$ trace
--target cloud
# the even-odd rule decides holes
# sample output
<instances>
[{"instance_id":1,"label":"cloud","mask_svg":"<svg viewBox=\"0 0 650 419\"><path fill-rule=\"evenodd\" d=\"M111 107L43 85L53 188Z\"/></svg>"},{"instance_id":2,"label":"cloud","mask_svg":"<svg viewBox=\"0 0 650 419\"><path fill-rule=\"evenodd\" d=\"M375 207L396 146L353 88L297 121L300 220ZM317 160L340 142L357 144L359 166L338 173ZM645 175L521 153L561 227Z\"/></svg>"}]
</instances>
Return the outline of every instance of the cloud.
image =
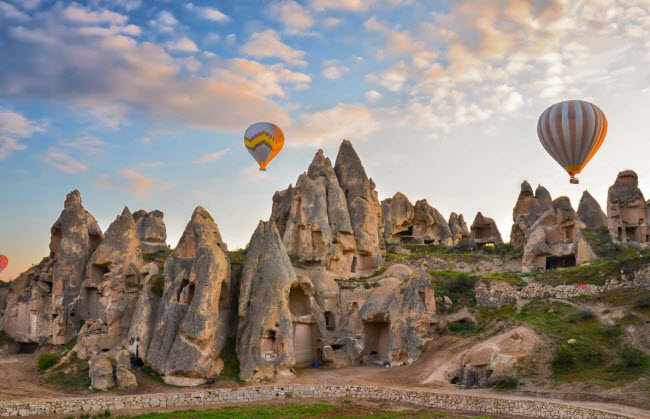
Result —
<instances>
[{"instance_id":1,"label":"cloud","mask_svg":"<svg viewBox=\"0 0 650 419\"><path fill-rule=\"evenodd\" d=\"M333 60L323 62L324 68L321 74L326 78L332 80L340 79L343 75L349 71L349 68L341 64L337 61Z\"/></svg>"},{"instance_id":2,"label":"cloud","mask_svg":"<svg viewBox=\"0 0 650 419\"><path fill-rule=\"evenodd\" d=\"M171 118L192 126L238 130L252 120L270 119L282 124L288 122L288 114L282 107L269 99L267 95L281 95L280 89L251 74L237 74L233 69L237 65L230 61L201 55L199 65L209 70L208 74L194 75L185 71L189 62L171 56L160 46L150 42L141 42L126 34L85 34L61 22L61 17L56 12L40 14L41 18L22 26L9 26L0 59L0 93L6 98L42 99L91 112L112 128L118 127L132 110L157 117ZM303 86L310 81L307 76L287 71L280 66L264 67L280 83L295 83L298 77ZM192 68L197 68L195 61Z\"/></svg>"},{"instance_id":3,"label":"cloud","mask_svg":"<svg viewBox=\"0 0 650 419\"><path fill-rule=\"evenodd\" d=\"M229 149L226 149L215 152L206 154L199 158L192 161L196 164L205 165L203 164L213 163L215 162L225 155L231 150Z\"/></svg>"},{"instance_id":4,"label":"cloud","mask_svg":"<svg viewBox=\"0 0 650 419\"><path fill-rule=\"evenodd\" d=\"M62 141L58 143L58 145L65 148L78 150L86 153L93 154L97 153L105 149L106 143L102 140L94 136L85 136L70 140Z\"/></svg>"},{"instance_id":5,"label":"cloud","mask_svg":"<svg viewBox=\"0 0 650 419\"><path fill-rule=\"evenodd\" d=\"M300 50L295 49L287 45L282 42L278 33L271 29L265 31L253 33L247 42L239 48L244 53L255 58L278 58L292 65L303 67L308 66L304 60L305 52Z\"/></svg>"},{"instance_id":6,"label":"cloud","mask_svg":"<svg viewBox=\"0 0 650 419\"><path fill-rule=\"evenodd\" d=\"M139 173L132 169L122 169L117 174L118 179L105 174L101 175L93 182L93 186L102 189L122 190L137 195L147 195L153 191L164 191L169 189L174 186L172 183L162 181L156 178L149 178Z\"/></svg>"},{"instance_id":7,"label":"cloud","mask_svg":"<svg viewBox=\"0 0 650 419\"><path fill-rule=\"evenodd\" d=\"M207 7L196 6L189 2L186 6L188 10L196 12L197 15L204 19L216 22L227 22L230 18L219 10L215 8Z\"/></svg>"},{"instance_id":8,"label":"cloud","mask_svg":"<svg viewBox=\"0 0 650 419\"><path fill-rule=\"evenodd\" d=\"M280 64L267 65L254 61L241 58L235 58L228 61L228 66L231 71L226 75L223 71L219 71L223 77L234 77L233 82L242 76L256 85L259 93L265 96L275 96L283 98L288 97L282 85L293 85L294 88L301 89L307 88L311 82L311 77L306 74L289 70L285 68Z\"/></svg>"},{"instance_id":9,"label":"cloud","mask_svg":"<svg viewBox=\"0 0 650 419\"><path fill-rule=\"evenodd\" d=\"M141 144L148 145L153 143L153 140L149 137L141 137L139 141L140 141Z\"/></svg>"},{"instance_id":10,"label":"cloud","mask_svg":"<svg viewBox=\"0 0 650 419\"><path fill-rule=\"evenodd\" d=\"M160 32L166 33L174 31L179 22L171 12L167 11L161 11L156 18L149 21L149 24Z\"/></svg>"},{"instance_id":11,"label":"cloud","mask_svg":"<svg viewBox=\"0 0 650 419\"><path fill-rule=\"evenodd\" d=\"M184 37L168 42L165 45L168 50L180 52L196 52L199 50L196 44L192 40L187 37Z\"/></svg>"},{"instance_id":12,"label":"cloud","mask_svg":"<svg viewBox=\"0 0 650 419\"><path fill-rule=\"evenodd\" d=\"M87 9L75 3L66 7L63 11L63 16L65 20L81 24L102 24L123 25L128 20L127 16L107 10L96 11Z\"/></svg>"},{"instance_id":13,"label":"cloud","mask_svg":"<svg viewBox=\"0 0 650 419\"><path fill-rule=\"evenodd\" d=\"M388 27L385 23L379 21L374 17L372 17L364 23L364 28L369 31L378 33L384 36L385 40L385 52L392 55L400 55L411 56L423 52L424 47L413 39L413 38L408 32L395 30Z\"/></svg>"},{"instance_id":14,"label":"cloud","mask_svg":"<svg viewBox=\"0 0 650 419\"><path fill-rule=\"evenodd\" d=\"M0 161L10 156L13 152L25 149L27 147L20 141L30 137L37 132L43 131L43 127L35 122L28 119L21 114L7 109L0 109Z\"/></svg>"},{"instance_id":15,"label":"cloud","mask_svg":"<svg viewBox=\"0 0 650 419\"><path fill-rule=\"evenodd\" d=\"M373 111L360 104L339 104L334 107L311 113L304 113L300 115L296 124L287 128L288 137L295 139L291 144L299 145L320 146L326 144L334 144L354 134L354 139L360 141L368 138L371 134L379 129L380 119Z\"/></svg>"},{"instance_id":16,"label":"cloud","mask_svg":"<svg viewBox=\"0 0 650 419\"><path fill-rule=\"evenodd\" d=\"M381 99L382 95L378 91L374 90L370 90L370 91L365 92L364 97L370 102L375 102Z\"/></svg>"},{"instance_id":17,"label":"cloud","mask_svg":"<svg viewBox=\"0 0 650 419\"><path fill-rule=\"evenodd\" d=\"M364 12L375 6L395 6L408 4L412 2L412 0L311 0L311 6L314 10L321 11L334 10L352 12Z\"/></svg>"},{"instance_id":18,"label":"cloud","mask_svg":"<svg viewBox=\"0 0 650 419\"><path fill-rule=\"evenodd\" d=\"M50 150L39 156L39 159L44 163L58 170L67 174L74 175L81 172L85 172L89 169L84 163L71 157L71 156L64 152Z\"/></svg>"},{"instance_id":19,"label":"cloud","mask_svg":"<svg viewBox=\"0 0 650 419\"><path fill-rule=\"evenodd\" d=\"M269 7L269 13L280 21L284 26L286 32L290 34L298 34L312 27L314 23L314 18L309 10L293 0L284 0L271 4Z\"/></svg>"},{"instance_id":20,"label":"cloud","mask_svg":"<svg viewBox=\"0 0 650 419\"><path fill-rule=\"evenodd\" d=\"M273 178L269 172L265 171L260 171L258 166L248 166L240 170L239 174L247 180L251 182L256 182L264 180L268 180Z\"/></svg>"},{"instance_id":21,"label":"cloud","mask_svg":"<svg viewBox=\"0 0 650 419\"><path fill-rule=\"evenodd\" d=\"M0 15L1 15L10 20L23 21L29 20L31 18L27 14L19 10L11 4L4 1L0 1Z\"/></svg>"}]
</instances>

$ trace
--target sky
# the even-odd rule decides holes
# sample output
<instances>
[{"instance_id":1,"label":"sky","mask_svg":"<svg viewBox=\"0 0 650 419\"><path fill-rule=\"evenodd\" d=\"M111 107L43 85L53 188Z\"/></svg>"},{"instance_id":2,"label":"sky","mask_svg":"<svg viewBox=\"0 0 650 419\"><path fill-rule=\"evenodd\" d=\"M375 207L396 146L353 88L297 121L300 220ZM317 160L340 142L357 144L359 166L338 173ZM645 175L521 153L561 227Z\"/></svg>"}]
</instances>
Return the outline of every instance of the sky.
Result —
<instances>
[{"instance_id":1,"label":"sky","mask_svg":"<svg viewBox=\"0 0 650 419\"><path fill-rule=\"evenodd\" d=\"M620 170L634 169L639 175L641 189L650 192L648 110L650 106L650 0L450 0L267 0L200 1L96 0L72 2L61 0L0 0L0 250L10 261L0 280L10 280L48 254L49 231L62 209L65 194L79 188L85 208L95 216L104 231L124 207L164 211L170 246L175 246L196 205L203 205L213 216L231 249L245 246L260 219L269 219L273 193L295 182L320 147L333 161L342 138L351 140L383 200L400 191L414 201L425 198L446 217L453 211L463 213L470 224L478 210L495 219L505 239L509 237L513 209L522 180L546 186L554 197L567 195L576 209L583 190L588 189L604 208L607 190ZM605 144L579 177L580 185L570 185L566 173L547 155L536 137L536 121L549 105L565 99L585 99L598 105L610 121ZM282 152L262 174L243 146L243 131L257 121L272 121L284 129L286 141Z\"/></svg>"}]
</instances>

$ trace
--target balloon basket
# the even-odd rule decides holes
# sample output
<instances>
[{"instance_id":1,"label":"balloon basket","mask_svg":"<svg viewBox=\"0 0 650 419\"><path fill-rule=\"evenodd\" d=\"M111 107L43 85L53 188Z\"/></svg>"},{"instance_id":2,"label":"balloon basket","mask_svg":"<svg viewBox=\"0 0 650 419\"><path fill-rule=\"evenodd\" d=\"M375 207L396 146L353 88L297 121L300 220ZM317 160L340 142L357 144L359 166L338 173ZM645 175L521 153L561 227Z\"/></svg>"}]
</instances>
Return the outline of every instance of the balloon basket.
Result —
<instances>
[{"instance_id":1,"label":"balloon basket","mask_svg":"<svg viewBox=\"0 0 650 419\"><path fill-rule=\"evenodd\" d=\"M259 171L266 171L266 168L259 168Z\"/></svg>"},{"instance_id":2,"label":"balloon basket","mask_svg":"<svg viewBox=\"0 0 650 419\"><path fill-rule=\"evenodd\" d=\"M570 184L579 184L579 180L577 178L572 177L571 179L570 177L570 181L569 179Z\"/></svg>"}]
</instances>

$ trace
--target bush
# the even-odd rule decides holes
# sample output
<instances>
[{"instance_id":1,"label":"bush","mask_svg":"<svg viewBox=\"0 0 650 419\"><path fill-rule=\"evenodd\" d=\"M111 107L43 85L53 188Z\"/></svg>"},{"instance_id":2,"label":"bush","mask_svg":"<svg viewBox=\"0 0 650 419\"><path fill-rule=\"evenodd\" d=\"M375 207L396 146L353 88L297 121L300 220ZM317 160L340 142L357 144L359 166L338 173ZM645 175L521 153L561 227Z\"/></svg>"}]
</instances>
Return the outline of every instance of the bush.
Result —
<instances>
[{"instance_id":1,"label":"bush","mask_svg":"<svg viewBox=\"0 0 650 419\"><path fill-rule=\"evenodd\" d=\"M41 372L45 371L53 366L58 363L61 357L59 354L48 353L42 355L38 357L37 362L37 369Z\"/></svg>"},{"instance_id":2,"label":"bush","mask_svg":"<svg viewBox=\"0 0 650 419\"><path fill-rule=\"evenodd\" d=\"M447 325L448 331L453 334L468 335L473 335L476 331L476 326L474 322L466 320L461 320L459 321L452 322Z\"/></svg>"},{"instance_id":3,"label":"bush","mask_svg":"<svg viewBox=\"0 0 650 419\"><path fill-rule=\"evenodd\" d=\"M608 339L615 339L622 335L622 329L618 326L602 324L598 326L598 330L600 334L604 337Z\"/></svg>"},{"instance_id":4,"label":"bush","mask_svg":"<svg viewBox=\"0 0 650 419\"><path fill-rule=\"evenodd\" d=\"M630 346L626 346L616 352L617 362L613 365L612 369L617 372L623 372L635 370L644 370L648 365L650 357L639 350Z\"/></svg>"},{"instance_id":5,"label":"bush","mask_svg":"<svg viewBox=\"0 0 650 419\"><path fill-rule=\"evenodd\" d=\"M634 301L634 307L639 308L650 308L650 294L636 298Z\"/></svg>"},{"instance_id":6,"label":"bush","mask_svg":"<svg viewBox=\"0 0 650 419\"><path fill-rule=\"evenodd\" d=\"M14 341L9 335L8 336L4 330L0 330L0 348L4 347L5 346L14 342Z\"/></svg>"},{"instance_id":7,"label":"bush","mask_svg":"<svg viewBox=\"0 0 650 419\"><path fill-rule=\"evenodd\" d=\"M569 321L572 323L583 320L587 320L594 317L594 313L591 309L584 307L580 307L576 312L569 315Z\"/></svg>"},{"instance_id":8,"label":"bush","mask_svg":"<svg viewBox=\"0 0 650 419\"><path fill-rule=\"evenodd\" d=\"M465 238L460 240L450 249L451 254L452 253L467 253L471 251L471 248L469 239Z\"/></svg>"},{"instance_id":9,"label":"bush","mask_svg":"<svg viewBox=\"0 0 650 419\"><path fill-rule=\"evenodd\" d=\"M578 343L571 346L576 354L576 360L582 364L586 366L592 367L601 365L605 362L606 356L605 352L598 346L594 345L590 343Z\"/></svg>"},{"instance_id":10,"label":"bush","mask_svg":"<svg viewBox=\"0 0 650 419\"><path fill-rule=\"evenodd\" d=\"M519 385L519 382L517 378L512 376L505 376L498 379L497 378L494 388L499 390L506 389L517 389Z\"/></svg>"},{"instance_id":11,"label":"bush","mask_svg":"<svg viewBox=\"0 0 650 419\"><path fill-rule=\"evenodd\" d=\"M158 297L162 297L164 290L164 277L161 275L156 275L152 277L150 284L150 289L153 294Z\"/></svg>"},{"instance_id":12,"label":"bush","mask_svg":"<svg viewBox=\"0 0 650 419\"><path fill-rule=\"evenodd\" d=\"M560 346L555 349L551 363L554 372L558 373L562 372L566 370L573 370L576 366L576 358L574 352L566 346Z\"/></svg>"}]
</instances>

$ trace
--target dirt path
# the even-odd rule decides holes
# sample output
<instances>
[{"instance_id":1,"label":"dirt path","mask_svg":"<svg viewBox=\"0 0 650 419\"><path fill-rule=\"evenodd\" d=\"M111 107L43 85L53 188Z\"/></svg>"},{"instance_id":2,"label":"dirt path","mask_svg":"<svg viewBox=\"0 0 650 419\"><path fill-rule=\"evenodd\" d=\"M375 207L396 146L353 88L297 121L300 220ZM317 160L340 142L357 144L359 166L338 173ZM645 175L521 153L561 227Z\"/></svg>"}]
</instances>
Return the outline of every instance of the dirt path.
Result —
<instances>
[{"instance_id":1,"label":"dirt path","mask_svg":"<svg viewBox=\"0 0 650 419\"><path fill-rule=\"evenodd\" d=\"M68 396L71 394L49 387L42 383L38 375L35 365L35 354L19 354L17 355L4 355L0 357L0 401L10 400L12 401L42 399L43 398L54 398L64 395Z\"/></svg>"}]
</instances>

